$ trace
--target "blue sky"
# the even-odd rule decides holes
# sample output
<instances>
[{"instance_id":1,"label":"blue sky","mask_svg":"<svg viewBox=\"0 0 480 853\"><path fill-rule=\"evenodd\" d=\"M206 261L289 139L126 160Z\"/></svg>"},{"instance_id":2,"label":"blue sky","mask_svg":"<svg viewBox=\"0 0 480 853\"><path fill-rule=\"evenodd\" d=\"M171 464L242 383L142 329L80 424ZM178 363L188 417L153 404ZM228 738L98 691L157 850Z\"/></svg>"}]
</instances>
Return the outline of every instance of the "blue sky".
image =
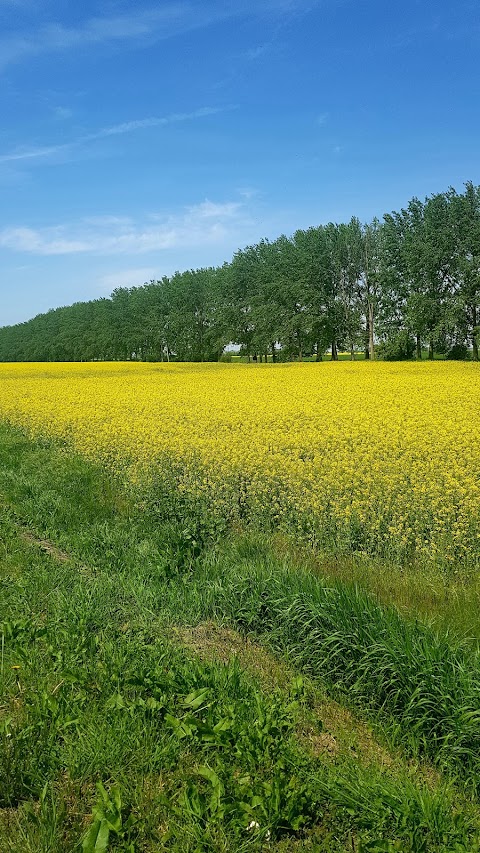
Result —
<instances>
[{"instance_id":1,"label":"blue sky","mask_svg":"<svg viewBox=\"0 0 480 853\"><path fill-rule=\"evenodd\" d=\"M97 2L65 0L0 0L0 295L0 325L22 321L49 308L108 295L115 286L130 286L180 270L223 263L240 247L323 222L344 220L355 214L365 220L406 204L413 195L422 196L470 181L480 184L480 73L479 69L480 19L478 0L406 0L399 4L382 0L209 0L202 2Z\"/></svg>"}]
</instances>

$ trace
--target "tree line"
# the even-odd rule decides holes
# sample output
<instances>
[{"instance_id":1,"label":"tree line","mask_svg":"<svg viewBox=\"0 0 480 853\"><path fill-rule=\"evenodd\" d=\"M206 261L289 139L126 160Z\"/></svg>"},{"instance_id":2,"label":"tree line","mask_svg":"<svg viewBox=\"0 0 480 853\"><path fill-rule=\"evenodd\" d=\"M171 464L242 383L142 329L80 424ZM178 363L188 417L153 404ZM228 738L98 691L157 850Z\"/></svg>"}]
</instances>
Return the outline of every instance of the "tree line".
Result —
<instances>
[{"instance_id":1,"label":"tree line","mask_svg":"<svg viewBox=\"0 0 480 853\"><path fill-rule=\"evenodd\" d=\"M185 271L133 288L116 288L109 297L52 310L29 321L0 329L0 361L162 360L203 361L220 359L229 344L237 344L248 358L301 359L312 354L320 361L326 352L335 361L340 351L364 352L366 358L421 358L425 348L432 359L436 354L478 360L480 326L480 188L468 182L460 194L454 189L428 196L423 202L414 197L405 208L364 224L356 216L346 223L328 223L270 241L265 240L236 252L231 261L220 266Z\"/></svg>"}]
</instances>

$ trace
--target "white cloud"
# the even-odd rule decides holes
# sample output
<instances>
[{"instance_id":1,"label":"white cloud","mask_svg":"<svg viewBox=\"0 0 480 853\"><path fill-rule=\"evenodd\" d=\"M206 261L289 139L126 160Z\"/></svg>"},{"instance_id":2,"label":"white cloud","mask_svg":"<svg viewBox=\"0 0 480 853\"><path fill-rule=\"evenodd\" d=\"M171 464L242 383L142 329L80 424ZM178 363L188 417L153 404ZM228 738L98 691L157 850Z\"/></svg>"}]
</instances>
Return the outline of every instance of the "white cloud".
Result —
<instances>
[{"instance_id":1,"label":"white cloud","mask_svg":"<svg viewBox=\"0 0 480 853\"><path fill-rule=\"evenodd\" d=\"M262 56L270 50L272 46L273 42L266 42L251 48L244 53L245 58L250 61L254 61Z\"/></svg>"},{"instance_id":2,"label":"white cloud","mask_svg":"<svg viewBox=\"0 0 480 853\"><path fill-rule=\"evenodd\" d=\"M155 32L158 38L169 36L187 26L190 17L188 4L177 4L173 3L160 9L140 10L133 15L122 15L107 17L97 17L86 20L77 27L68 27L58 23L50 23L40 28L37 32L20 36L4 36L0 41L0 68L28 57L44 53L60 52L85 45L95 45L136 40L147 37Z\"/></svg>"},{"instance_id":3,"label":"white cloud","mask_svg":"<svg viewBox=\"0 0 480 853\"><path fill-rule=\"evenodd\" d=\"M255 188L246 186L248 187L239 187L237 191L239 195L247 201L254 198L260 194L259 190Z\"/></svg>"},{"instance_id":4,"label":"white cloud","mask_svg":"<svg viewBox=\"0 0 480 853\"><path fill-rule=\"evenodd\" d=\"M74 28L55 22L45 25L35 32L22 35L4 36L0 41L0 68L5 67L12 63L40 54L66 51L85 46L93 46L132 42L154 42L167 39L193 30L202 28L221 20L230 18L242 13L241 4L236 8L227 4L202 4L194 5L188 2L173 2L160 4L156 7L136 10L134 14L99 17L87 19Z\"/></svg>"},{"instance_id":5,"label":"white cloud","mask_svg":"<svg viewBox=\"0 0 480 853\"><path fill-rule=\"evenodd\" d=\"M203 107L189 113L177 113L162 117L152 117L124 122L119 124L104 128L92 134L86 136L78 141L91 141L109 136L125 134L140 129L163 126L181 122L210 116L234 108L230 106L225 108L207 107Z\"/></svg>"},{"instance_id":6,"label":"white cloud","mask_svg":"<svg viewBox=\"0 0 480 853\"><path fill-rule=\"evenodd\" d=\"M154 279L160 273L153 267L142 267L138 268L126 269L104 275L99 280L99 286L104 292L111 293L116 287L124 287L128 288L141 285Z\"/></svg>"},{"instance_id":7,"label":"white cloud","mask_svg":"<svg viewBox=\"0 0 480 853\"><path fill-rule=\"evenodd\" d=\"M194 221L195 220L230 219L236 217L242 205L238 202L216 203L206 200L201 204L187 208L188 213L187 218Z\"/></svg>"},{"instance_id":8,"label":"white cloud","mask_svg":"<svg viewBox=\"0 0 480 853\"><path fill-rule=\"evenodd\" d=\"M88 253L100 255L156 253L171 249L201 247L207 245L218 245L230 240L253 222L243 203L234 201L217 203L207 200L197 205L188 207L181 213L164 216L152 214L142 222L135 222L129 218L117 217L89 217L73 225L62 225L37 229L26 226L10 226L0 231L0 247L17 252L46 256Z\"/></svg>"},{"instance_id":9,"label":"white cloud","mask_svg":"<svg viewBox=\"0 0 480 853\"><path fill-rule=\"evenodd\" d=\"M88 241L69 238L64 235L64 229L60 227L38 230L26 227L11 227L1 230L0 235L0 246L19 252L32 253L42 255L49 255L68 254L88 251L89 247Z\"/></svg>"},{"instance_id":10,"label":"white cloud","mask_svg":"<svg viewBox=\"0 0 480 853\"><path fill-rule=\"evenodd\" d=\"M84 217L82 221L87 225L100 226L100 227L107 226L115 226L128 228L134 225L134 221L131 217L108 215L101 215L95 216Z\"/></svg>"},{"instance_id":11,"label":"white cloud","mask_svg":"<svg viewBox=\"0 0 480 853\"><path fill-rule=\"evenodd\" d=\"M308 12L319 0L255 0L239 0L221 3L209 2L195 4L181 0L175 2L159 4L150 8L138 9L132 14L88 18L76 27L69 27L57 22L50 23L33 32L17 35L5 35L0 40L0 69L29 57L45 53L60 52L91 45L104 45L129 42L154 42L166 39L236 17L265 15L277 17L287 14Z\"/></svg>"},{"instance_id":12,"label":"white cloud","mask_svg":"<svg viewBox=\"0 0 480 853\"><path fill-rule=\"evenodd\" d=\"M101 139L130 133L140 129L155 127L161 127L203 118L234 109L236 108L231 105L224 107L212 107L206 106L188 113L176 113L161 117L151 117L129 121L103 128L89 134L84 135L68 143L40 146L25 146L0 155L0 164L16 161L41 159L59 155Z\"/></svg>"},{"instance_id":13,"label":"white cloud","mask_svg":"<svg viewBox=\"0 0 480 853\"><path fill-rule=\"evenodd\" d=\"M23 147L11 152L1 155L0 156L0 163L3 163L41 158L52 156L60 153L71 148L72 144L61 144L57 145L32 147Z\"/></svg>"},{"instance_id":14,"label":"white cloud","mask_svg":"<svg viewBox=\"0 0 480 853\"><path fill-rule=\"evenodd\" d=\"M73 113L72 109L60 106L53 107L53 113L56 119L65 120L72 117Z\"/></svg>"}]
</instances>

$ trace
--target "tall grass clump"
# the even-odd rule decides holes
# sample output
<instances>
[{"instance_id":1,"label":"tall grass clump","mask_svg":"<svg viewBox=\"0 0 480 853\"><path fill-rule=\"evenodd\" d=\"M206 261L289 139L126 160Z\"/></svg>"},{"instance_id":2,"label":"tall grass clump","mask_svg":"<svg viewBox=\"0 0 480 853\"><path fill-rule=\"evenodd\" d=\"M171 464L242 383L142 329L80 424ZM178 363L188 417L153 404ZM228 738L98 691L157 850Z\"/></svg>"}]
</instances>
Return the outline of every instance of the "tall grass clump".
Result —
<instances>
[{"instance_id":1,"label":"tall grass clump","mask_svg":"<svg viewBox=\"0 0 480 853\"><path fill-rule=\"evenodd\" d=\"M354 704L378 712L390 720L390 728L413 753L424 754L441 766L448 766L464 776L476 789L480 767L480 658L477 652L417 621L406 620L395 608L378 605L372 596L353 585L327 583L312 575L268 559L241 563L234 553L216 565L214 583L207 586L205 579L198 580L198 594L217 616L228 619L244 631L259 635L275 650L287 654L292 663L345 693Z\"/></svg>"}]
</instances>

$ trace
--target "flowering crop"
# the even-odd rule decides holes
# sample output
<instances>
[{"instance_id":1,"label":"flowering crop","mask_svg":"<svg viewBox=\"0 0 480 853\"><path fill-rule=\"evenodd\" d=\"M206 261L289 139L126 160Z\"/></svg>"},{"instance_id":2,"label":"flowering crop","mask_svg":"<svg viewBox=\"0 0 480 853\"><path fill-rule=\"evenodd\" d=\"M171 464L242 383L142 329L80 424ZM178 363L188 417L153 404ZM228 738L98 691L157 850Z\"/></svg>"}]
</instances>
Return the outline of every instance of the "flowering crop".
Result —
<instances>
[{"instance_id":1,"label":"flowering crop","mask_svg":"<svg viewBox=\"0 0 480 853\"><path fill-rule=\"evenodd\" d=\"M205 500L213 517L246 520L286 530L304 540L345 551L362 551L404 560L468 567L478 566L480 548L480 366L472 363L340 363L268 365L91 363L87 364L5 364L0 366L0 417L28 428L33 435L46 434L68 440L77 450L117 469L125 468L136 482L162 474L175 477L174 489L191 501Z\"/></svg>"}]
</instances>

